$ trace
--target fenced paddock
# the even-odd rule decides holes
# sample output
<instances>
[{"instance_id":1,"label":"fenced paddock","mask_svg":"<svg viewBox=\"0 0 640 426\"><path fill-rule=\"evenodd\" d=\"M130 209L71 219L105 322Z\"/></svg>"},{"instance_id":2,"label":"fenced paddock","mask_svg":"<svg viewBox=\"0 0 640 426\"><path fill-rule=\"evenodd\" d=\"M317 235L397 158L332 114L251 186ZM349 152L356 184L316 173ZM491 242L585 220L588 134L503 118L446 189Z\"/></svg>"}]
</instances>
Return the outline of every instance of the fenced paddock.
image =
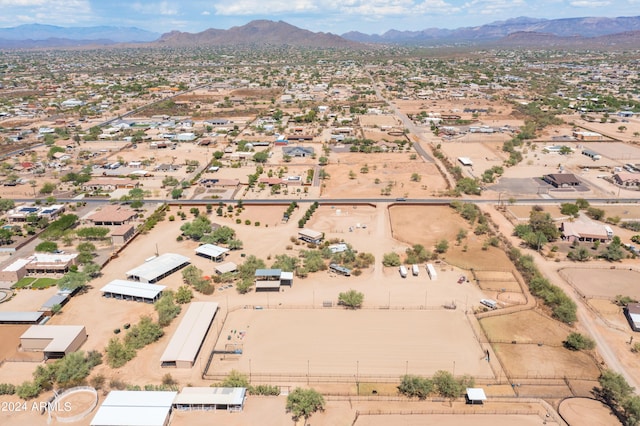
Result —
<instances>
[{"instance_id":1,"label":"fenced paddock","mask_svg":"<svg viewBox=\"0 0 640 426\"><path fill-rule=\"evenodd\" d=\"M486 290L502 292L508 292L521 293L522 290L517 280L512 271L501 271L479 270L473 270L474 279L475 279L481 289Z\"/></svg>"},{"instance_id":2,"label":"fenced paddock","mask_svg":"<svg viewBox=\"0 0 640 426\"><path fill-rule=\"evenodd\" d=\"M640 272L634 270L618 268L613 268L604 268L600 269L590 268L565 268L559 271L561 276L584 297L588 298L607 299L612 300L617 295L630 296L640 301L640 288L637 284L640 279Z\"/></svg>"},{"instance_id":3,"label":"fenced paddock","mask_svg":"<svg viewBox=\"0 0 640 426\"><path fill-rule=\"evenodd\" d=\"M449 414L444 410L430 410L423 412L401 412L396 413L392 412L359 412L356 419L354 426L384 426L394 424L401 424L405 426L426 426L430 425L447 426L455 426L471 422L476 426L510 426L515 424L526 426L540 425L542 421L540 415L534 410L513 410L513 414L502 414L498 411L494 410L484 413L453 413Z\"/></svg>"},{"instance_id":4,"label":"fenced paddock","mask_svg":"<svg viewBox=\"0 0 640 426\"><path fill-rule=\"evenodd\" d=\"M243 354L239 357L225 357L214 353L204 378L216 379L234 369L249 375L252 380L273 381L296 380L307 381L324 379L335 382L398 378L404 374L430 375L439 370L447 370L458 376L466 374L481 378L495 378L483 351L461 310L382 310L242 309L229 313L214 350L223 350L228 343L243 343Z\"/></svg>"}]
</instances>

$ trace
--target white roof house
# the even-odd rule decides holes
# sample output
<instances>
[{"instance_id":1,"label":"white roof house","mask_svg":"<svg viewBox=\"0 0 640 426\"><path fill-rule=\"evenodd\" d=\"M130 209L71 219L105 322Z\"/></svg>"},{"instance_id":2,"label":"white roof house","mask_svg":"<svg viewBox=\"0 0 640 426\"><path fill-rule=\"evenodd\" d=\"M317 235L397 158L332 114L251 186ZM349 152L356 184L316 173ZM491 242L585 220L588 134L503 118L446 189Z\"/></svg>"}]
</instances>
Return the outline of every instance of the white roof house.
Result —
<instances>
[{"instance_id":1,"label":"white roof house","mask_svg":"<svg viewBox=\"0 0 640 426\"><path fill-rule=\"evenodd\" d=\"M160 359L162 366L173 366L181 368L191 368L195 362L197 355L209 329L218 308L218 303L214 302L192 302L173 335Z\"/></svg>"},{"instance_id":2,"label":"white roof house","mask_svg":"<svg viewBox=\"0 0 640 426\"><path fill-rule=\"evenodd\" d=\"M188 257L172 253L165 253L148 261L141 265L127 272L126 275L128 279L145 283L154 283L176 271L186 266L190 263L190 259Z\"/></svg>"},{"instance_id":3,"label":"white roof house","mask_svg":"<svg viewBox=\"0 0 640 426\"><path fill-rule=\"evenodd\" d=\"M222 263L215 266L214 269L216 273L220 274L237 271L237 264L233 262L224 262L226 263Z\"/></svg>"},{"instance_id":4,"label":"white roof house","mask_svg":"<svg viewBox=\"0 0 640 426\"><path fill-rule=\"evenodd\" d=\"M90 424L92 426L167 426L173 402L178 392L166 391L111 391L105 399Z\"/></svg>"},{"instance_id":5,"label":"white roof house","mask_svg":"<svg viewBox=\"0 0 640 426\"><path fill-rule=\"evenodd\" d=\"M105 297L137 301L154 302L160 298L166 286L122 280L117 279L112 281L100 289Z\"/></svg>"},{"instance_id":6,"label":"white roof house","mask_svg":"<svg viewBox=\"0 0 640 426\"><path fill-rule=\"evenodd\" d=\"M229 249L212 244L204 244L200 246L195 249L196 254L210 259L218 261L222 260L227 252L229 252Z\"/></svg>"},{"instance_id":7,"label":"white roof house","mask_svg":"<svg viewBox=\"0 0 640 426\"><path fill-rule=\"evenodd\" d=\"M298 231L298 237L303 240L309 242L317 244L321 242L324 237L324 233L307 228L303 228Z\"/></svg>"}]
</instances>

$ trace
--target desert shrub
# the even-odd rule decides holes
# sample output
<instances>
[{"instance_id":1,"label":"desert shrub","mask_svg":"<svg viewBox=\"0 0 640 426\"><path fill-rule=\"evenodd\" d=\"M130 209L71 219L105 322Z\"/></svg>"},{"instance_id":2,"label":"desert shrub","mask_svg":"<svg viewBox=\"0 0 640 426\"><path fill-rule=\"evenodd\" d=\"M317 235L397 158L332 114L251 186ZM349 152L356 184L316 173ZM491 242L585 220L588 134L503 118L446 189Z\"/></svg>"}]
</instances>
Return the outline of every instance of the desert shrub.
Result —
<instances>
[{"instance_id":1,"label":"desert shrub","mask_svg":"<svg viewBox=\"0 0 640 426\"><path fill-rule=\"evenodd\" d=\"M563 344L566 348L574 351L595 349L595 342L591 339L579 333L571 332L567 337Z\"/></svg>"},{"instance_id":2,"label":"desert shrub","mask_svg":"<svg viewBox=\"0 0 640 426\"><path fill-rule=\"evenodd\" d=\"M12 395L16 393L16 386L12 384L8 383L0 383L0 395Z\"/></svg>"}]
</instances>

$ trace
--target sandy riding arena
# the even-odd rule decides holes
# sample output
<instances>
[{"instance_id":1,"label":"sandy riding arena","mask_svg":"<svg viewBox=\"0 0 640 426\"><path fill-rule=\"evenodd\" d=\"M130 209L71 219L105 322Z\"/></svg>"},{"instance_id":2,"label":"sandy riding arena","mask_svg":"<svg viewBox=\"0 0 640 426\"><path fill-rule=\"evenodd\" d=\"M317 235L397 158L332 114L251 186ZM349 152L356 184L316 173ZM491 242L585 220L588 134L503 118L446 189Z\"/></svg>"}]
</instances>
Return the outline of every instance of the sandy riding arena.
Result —
<instances>
[{"instance_id":1,"label":"sandy riding arena","mask_svg":"<svg viewBox=\"0 0 640 426\"><path fill-rule=\"evenodd\" d=\"M463 312L440 310L362 310L354 311L337 309L299 310L260 310L246 309L230 313L220 335L216 350L223 350L230 344L241 344L243 353L238 356L214 355L208 374L222 374L234 369L251 374L253 378L260 376L322 377L333 376L354 380L355 376L363 378L397 378L405 373L430 375L439 370L455 371L456 375L468 374L477 377L494 377L485 358L483 350L475 338Z\"/></svg>"}]
</instances>

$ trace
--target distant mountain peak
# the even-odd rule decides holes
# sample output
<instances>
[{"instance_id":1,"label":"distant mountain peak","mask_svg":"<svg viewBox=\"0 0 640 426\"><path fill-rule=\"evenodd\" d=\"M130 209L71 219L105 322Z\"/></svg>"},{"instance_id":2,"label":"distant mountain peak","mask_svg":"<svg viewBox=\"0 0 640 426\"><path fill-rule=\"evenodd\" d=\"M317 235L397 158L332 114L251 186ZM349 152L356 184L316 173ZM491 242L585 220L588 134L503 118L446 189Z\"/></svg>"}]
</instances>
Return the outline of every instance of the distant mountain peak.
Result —
<instances>
[{"instance_id":1,"label":"distant mountain peak","mask_svg":"<svg viewBox=\"0 0 640 426\"><path fill-rule=\"evenodd\" d=\"M226 30L212 28L198 33L191 33L175 31L163 34L158 41L160 44L173 46L192 45L230 46L240 45L263 46L289 46L323 48L355 48L362 47L355 41L346 39L334 34L320 32L316 33L303 29L282 21L273 21L261 19L252 21L244 25L232 27Z\"/></svg>"}]
</instances>

